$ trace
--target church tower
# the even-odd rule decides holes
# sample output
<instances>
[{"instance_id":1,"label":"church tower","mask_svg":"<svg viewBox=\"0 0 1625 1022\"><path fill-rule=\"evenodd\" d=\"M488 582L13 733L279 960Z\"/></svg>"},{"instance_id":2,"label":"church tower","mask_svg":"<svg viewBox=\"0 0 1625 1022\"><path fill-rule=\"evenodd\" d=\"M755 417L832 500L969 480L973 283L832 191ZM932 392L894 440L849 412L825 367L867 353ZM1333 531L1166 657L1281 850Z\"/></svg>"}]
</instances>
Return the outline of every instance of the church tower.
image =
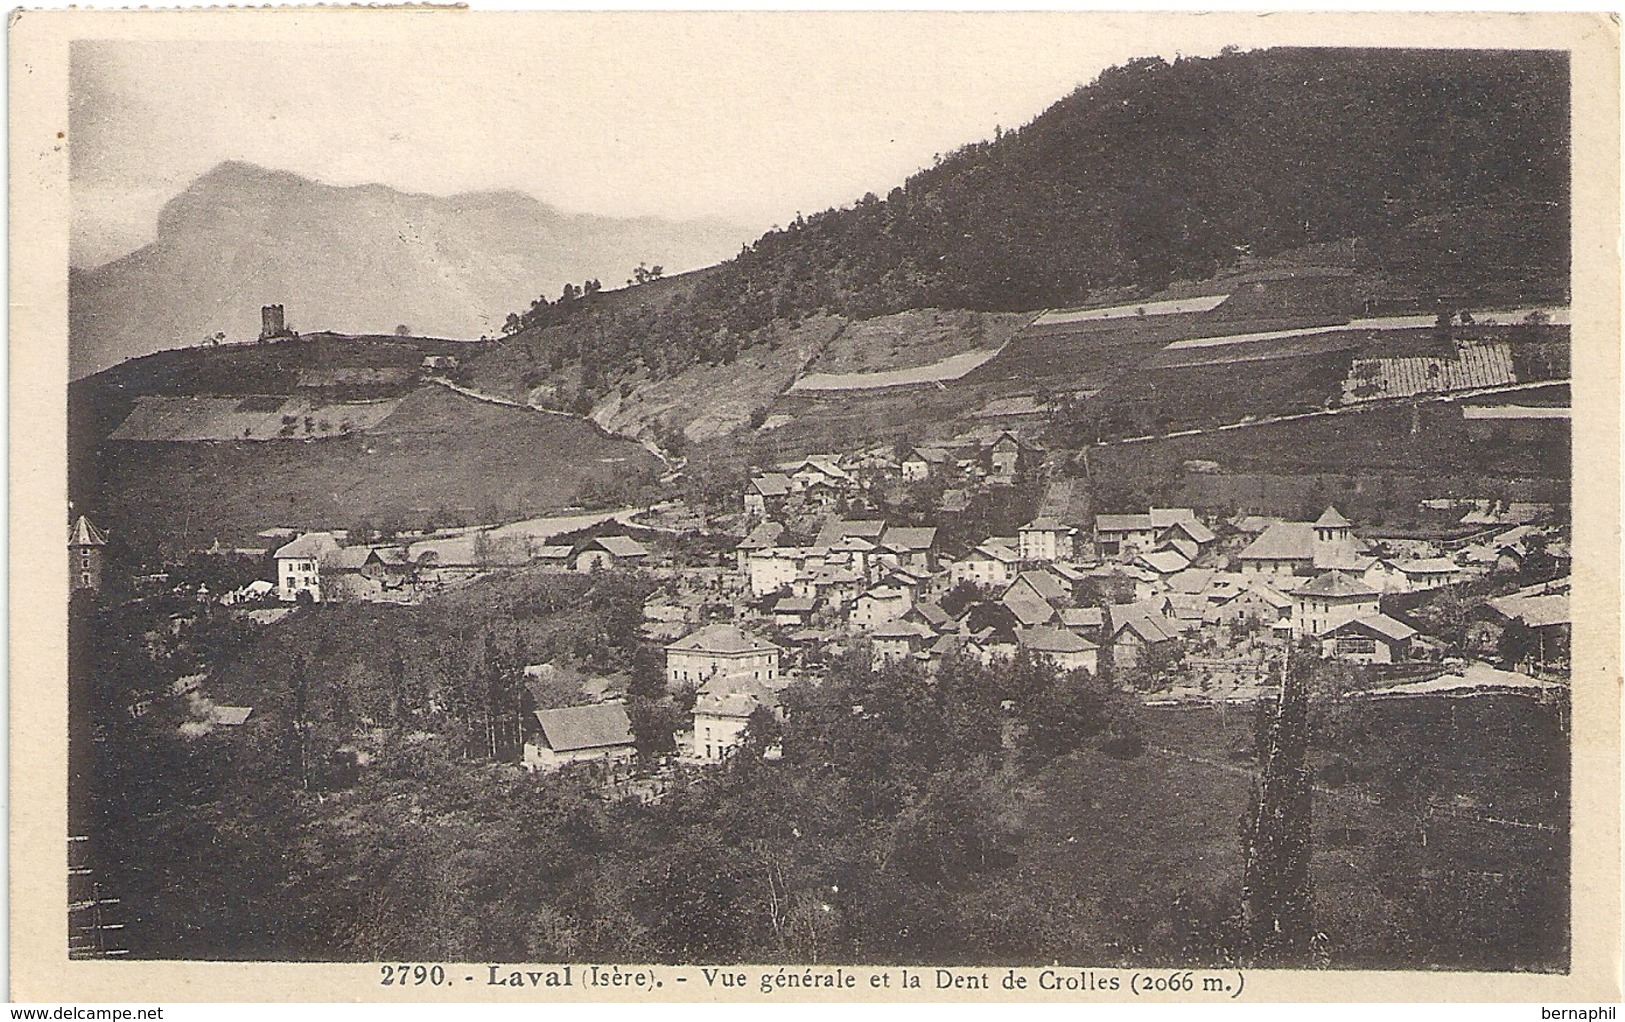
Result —
<instances>
[{"instance_id":1,"label":"church tower","mask_svg":"<svg viewBox=\"0 0 1625 1022\"><path fill-rule=\"evenodd\" d=\"M97 592L101 587L103 553L107 542L106 535L94 526L85 515L80 515L70 530L68 542L69 555L70 587L72 591L86 590Z\"/></svg>"},{"instance_id":2,"label":"church tower","mask_svg":"<svg viewBox=\"0 0 1625 1022\"><path fill-rule=\"evenodd\" d=\"M1328 563L1327 556L1353 550L1353 525L1334 507L1329 506L1313 524L1315 557L1317 564Z\"/></svg>"}]
</instances>

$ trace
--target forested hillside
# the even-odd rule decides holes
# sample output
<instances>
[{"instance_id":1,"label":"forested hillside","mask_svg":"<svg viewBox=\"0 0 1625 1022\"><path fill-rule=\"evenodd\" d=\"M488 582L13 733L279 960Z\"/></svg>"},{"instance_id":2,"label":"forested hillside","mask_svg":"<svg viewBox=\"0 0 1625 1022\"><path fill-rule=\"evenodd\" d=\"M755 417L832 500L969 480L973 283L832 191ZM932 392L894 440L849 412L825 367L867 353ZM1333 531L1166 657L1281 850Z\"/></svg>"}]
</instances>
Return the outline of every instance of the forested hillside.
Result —
<instances>
[{"instance_id":1,"label":"forested hillside","mask_svg":"<svg viewBox=\"0 0 1625 1022\"><path fill-rule=\"evenodd\" d=\"M767 234L727 263L641 302L625 294L570 292L510 317L511 340L487 357L494 363L524 364L530 386L550 378L583 404L606 392L628 371L663 378L694 364L724 364L771 335L764 327L821 312L858 319L914 308L1025 310L1152 293L1174 280L1205 278L1245 256L1260 257L1314 243L1349 238L1355 263L1392 279L1392 298L1422 305L1459 299L1498 300L1511 288L1524 297L1559 298L1566 286L1568 250L1568 66L1561 53L1298 49L1238 53L1172 62L1152 57L1108 70L1025 126L948 154L886 195L813 215Z\"/></svg>"}]
</instances>

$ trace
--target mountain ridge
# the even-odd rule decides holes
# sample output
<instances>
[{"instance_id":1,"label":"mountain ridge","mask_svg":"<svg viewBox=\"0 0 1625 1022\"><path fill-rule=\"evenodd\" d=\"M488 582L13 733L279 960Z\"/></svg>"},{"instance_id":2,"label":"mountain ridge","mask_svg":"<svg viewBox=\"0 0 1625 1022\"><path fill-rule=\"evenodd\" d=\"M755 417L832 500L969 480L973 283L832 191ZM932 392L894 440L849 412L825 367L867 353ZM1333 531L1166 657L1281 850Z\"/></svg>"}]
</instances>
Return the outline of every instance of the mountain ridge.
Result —
<instances>
[{"instance_id":1,"label":"mountain ridge","mask_svg":"<svg viewBox=\"0 0 1625 1022\"><path fill-rule=\"evenodd\" d=\"M747 230L718 219L671 221L650 217L620 219L565 212L514 190L487 190L443 196L401 191L379 184L336 186L242 161L226 161L202 175L163 206L153 242L98 267L70 270L70 374L76 379L142 353L198 343L220 331L233 341L257 337L261 304L285 304L291 327L356 333L387 332L402 324L417 333L469 338L496 332L504 315L541 280L567 281L618 275L645 261L679 269L708 265L736 250Z\"/></svg>"}]
</instances>

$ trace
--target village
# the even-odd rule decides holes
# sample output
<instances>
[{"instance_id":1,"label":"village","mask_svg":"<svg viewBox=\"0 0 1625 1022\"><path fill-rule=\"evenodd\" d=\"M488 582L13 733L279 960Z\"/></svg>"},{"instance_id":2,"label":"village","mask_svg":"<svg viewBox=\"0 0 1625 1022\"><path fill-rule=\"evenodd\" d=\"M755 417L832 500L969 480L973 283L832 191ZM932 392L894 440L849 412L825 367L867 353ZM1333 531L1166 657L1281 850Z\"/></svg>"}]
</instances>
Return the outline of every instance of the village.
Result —
<instances>
[{"instance_id":1,"label":"village","mask_svg":"<svg viewBox=\"0 0 1625 1022\"><path fill-rule=\"evenodd\" d=\"M1330 505L1311 521L1183 507L1078 514L1085 481L1058 472L1059 461L1017 430L983 430L942 442L809 456L752 470L733 498L696 507L676 498L648 508L390 536L271 528L260 535L276 546L201 551L275 565L275 575L215 594L203 583L187 593L190 600L266 626L324 603L416 604L498 572L581 574L628 572L651 581L640 638L663 653L665 682L685 714L668 766L721 764L738 748L753 717L786 713L781 693L799 678L815 684L832 659L859 651L873 666L910 665L930 675L955 656L992 666L1023 656L1100 679L1151 704L1251 704L1276 692L1286 653L1358 664L1367 697L1496 691L1543 697L1566 689L1569 634L1568 530L1559 508L1469 498L1424 501L1433 530L1365 528ZM540 694L526 702L521 766L539 772L587 762L605 781L623 781L639 768L623 676L588 686L594 701L564 706ZM68 538L76 590L100 590L105 534L81 515ZM525 684L537 686L571 664L524 664ZM253 707L211 707L211 724L241 725ZM990 531L989 503L1020 520L1013 529ZM178 636L197 615L184 611L166 626ZM196 699L201 675L176 695ZM167 574L135 581L162 588Z\"/></svg>"}]
</instances>

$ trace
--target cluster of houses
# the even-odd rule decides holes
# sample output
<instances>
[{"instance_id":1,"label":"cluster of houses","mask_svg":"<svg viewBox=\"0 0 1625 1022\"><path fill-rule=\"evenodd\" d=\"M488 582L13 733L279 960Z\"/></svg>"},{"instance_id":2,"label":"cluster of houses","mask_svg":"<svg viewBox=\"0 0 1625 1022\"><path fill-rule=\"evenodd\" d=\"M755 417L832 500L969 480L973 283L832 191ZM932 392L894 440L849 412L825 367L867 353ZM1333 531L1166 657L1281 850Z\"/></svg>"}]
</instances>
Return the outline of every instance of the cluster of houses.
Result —
<instances>
[{"instance_id":1,"label":"cluster of houses","mask_svg":"<svg viewBox=\"0 0 1625 1022\"><path fill-rule=\"evenodd\" d=\"M712 623L666 646L666 680L671 689L689 688L694 692L691 731L680 736L682 758L705 765L719 763L740 744L753 715L764 711L782 720L785 715L780 695L789 682L782 668L783 647L730 623ZM604 769L610 777L627 769L635 755L635 740L625 704L618 699L587 705L534 711L521 762L530 770L547 770L588 761Z\"/></svg>"},{"instance_id":2,"label":"cluster of houses","mask_svg":"<svg viewBox=\"0 0 1625 1022\"><path fill-rule=\"evenodd\" d=\"M946 486L944 501L964 500L968 491L978 487L1011 486L1040 467L1044 451L1008 429L988 435L972 433L947 444L914 446L900 452L883 446L848 458L837 454L813 455L780 464L768 471L752 474L744 487L743 510L748 518L781 517L790 509L817 511L834 508L842 500L887 479L904 483L936 481Z\"/></svg>"},{"instance_id":3,"label":"cluster of houses","mask_svg":"<svg viewBox=\"0 0 1625 1022\"><path fill-rule=\"evenodd\" d=\"M276 581L267 585L256 583L224 597L224 602L246 602L273 594L282 602L314 601L410 601L437 585L464 580L496 567L535 563L544 570L590 572L620 568L636 568L646 563L651 553L645 545L626 535L595 536L572 544L539 544L490 538L489 534L475 531L449 538L421 540L415 543L344 545L333 531L306 532L275 550Z\"/></svg>"},{"instance_id":4,"label":"cluster of houses","mask_svg":"<svg viewBox=\"0 0 1625 1022\"><path fill-rule=\"evenodd\" d=\"M1011 533L945 545L946 518L913 506L903 523L869 509L875 484L936 483L942 496L937 512L985 488L1033 478L1044 453L1007 430L965 443L804 457L749 476L743 495L742 537L724 564L688 564L657 573L670 582L645 605L644 636L665 646L667 686L694 692L692 728L678 736L684 759L715 764L736 747L753 714L783 715L782 692L794 676L812 677L832 655L865 649L875 665L907 661L933 672L948 657L967 656L988 663L1026 653L1119 682L1170 660L1158 654L1199 651L1205 662L1269 658L1269 649L1312 641L1323 655L1376 666L1436 660L1443 647L1402 618L1432 590L1520 568L1538 552L1561 562L1567 557L1566 532L1538 508L1481 503L1465 510L1473 533L1456 540L1363 537L1335 506L1306 522L1243 514L1221 519L1176 506L1080 517L1066 502L1046 498L1038 514ZM225 603L413 599L434 586L520 563L566 573L656 567L671 560L630 536L608 535L562 544L504 541L499 530L472 531L386 544L347 543L343 533L309 531L274 551L276 577L225 595ZM606 694L593 704L528 713L524 765L540 771L586 760L629 771L635 748L626 704ZM1569 588L1561 578L1483 601L1474 614L1472 647L1493 649L1500 635L1516 628L1534 670L1567 668ZM94 584L102 535L82 519L69 537L79 584Z\"/></svg>"},{"instance_id":5,"label":"cluster of houses","mask_svg":"<svg viewBox=\"0 0 1625 1022\"><path fill-rule=\"evenodd\" d=\"M785 543L785 526L771 519L758 522L736 549L733 572L740 584L733 620L703 624L665 644L667 687L695 691L692 730L680 737L682 754L693 763L716 763L737 746L754 713L784 714L781 692L816 661L809 651L866 643L875 664L911 660L932 671L946 656L969 655L986 662L1028 651L1066 669L1125 671L1145 662L1155 651L1195 639L1276 643L1313 641L1323 655L1369 664L1400 664L1427 647L1415 628L1382 611L1382 598L1452 584L1480 571L1448 557L1379 554L1335 508L1329 507L1313 523L1247 518L1211 525L1186 508L1150 508L1145 514L1098 515L1092 538L1053 518L1037 517L1008 537L991 536L955 560L939 549L935 527L896 526L884 520L830 517L808 543ZM537 748L525 762L541 767L584 759L629 762L633 743L623 706L613 702L598 707L538 712ZM1532 630L1543 666L1567 657L1567 582L1562 578L1487 601L1484 629L1520 622ZM654 597L649 605L655 635L685 630L691 618L667 597Z\"/></svg>"}]
</instances>

